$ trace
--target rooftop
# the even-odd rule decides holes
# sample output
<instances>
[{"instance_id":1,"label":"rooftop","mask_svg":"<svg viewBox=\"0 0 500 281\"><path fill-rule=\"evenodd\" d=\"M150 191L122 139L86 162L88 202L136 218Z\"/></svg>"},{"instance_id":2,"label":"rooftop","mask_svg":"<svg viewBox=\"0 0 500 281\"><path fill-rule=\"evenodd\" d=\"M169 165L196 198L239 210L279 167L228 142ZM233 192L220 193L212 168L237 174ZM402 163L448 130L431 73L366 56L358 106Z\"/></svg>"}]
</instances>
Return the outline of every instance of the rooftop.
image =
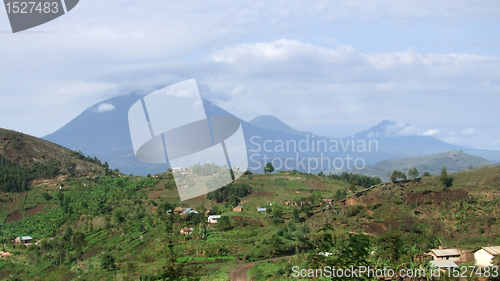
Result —
<instances>
[{"instance_id":1,"label":"rooftop","mask_svg":"<svg viewBox=\"0 0 500 281\"><path fill-rule=\"evenodd\" d=\"M437 249L432 249L431 252L435 254L437 257L450 256L460 256L461 254L459 250L455 249L445 249L441 250Z\"/></svg>"},{"instance_id":2,"label":"rooftop","mask_svg":"<svg viewBox=\"0 0 500 281\"><path fill-rule=\"evenodd\" d=\"M430 264L435 267L442 268L454 268L459 266L454 262L450 260L432 260L434 261L430 261Z\"/></svg>"},{"instance_id":3,"label":"rooftop","mask_svg":"<svg viewBox=\"0 0 500 281\"><path fill-rule=\"evenodd\" d=\"M500 246L492 246L490 247L485 247L481 248L483 249L490 254L494 256L499 255L500 253Z\"/></svg>"}]
</instances>

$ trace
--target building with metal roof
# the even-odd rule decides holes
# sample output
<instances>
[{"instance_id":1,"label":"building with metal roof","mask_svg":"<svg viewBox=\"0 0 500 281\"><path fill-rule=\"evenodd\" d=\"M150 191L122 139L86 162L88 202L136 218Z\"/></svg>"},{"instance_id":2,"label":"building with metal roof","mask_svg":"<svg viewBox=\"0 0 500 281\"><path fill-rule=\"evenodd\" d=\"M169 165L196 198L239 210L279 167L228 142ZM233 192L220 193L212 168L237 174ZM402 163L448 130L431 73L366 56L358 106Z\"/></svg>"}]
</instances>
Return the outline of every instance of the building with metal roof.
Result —
<instances>
[{"instance_id":1,"label":"building with metal roof","mask_svg":"<svg viewBox=\"0 0 500 281\"><path fill-rule=\"evenodd\" d=\"M428 254L432 256L434 261L435 260L450 260L454 262L460 262L461 251L457 249L432 249Z\"/></svg>"},{"instance_id":2,"label":"building with metal roof","mask_svg":"<svg viewBox=\"0 0 500 281\"><path fill-rule=\"evenodd\" d=\"M493 266L492 261L494 257L500 254L500 246L490 246L488 247L484 247L474 253L475 265L484 267L489 266Z\"/></svg>"},{"instance_id":3,"label":"building with metal roof","mask_svg":"<svg viewBox=\"0 0 500 281\"><path fill-rule=\"evenodd\" d=\"M434 261L430 261L431 266L436 267L442 269L455 268L459 266L454 262L450 260L432 260Z\"/></svg>"}]
</instances>

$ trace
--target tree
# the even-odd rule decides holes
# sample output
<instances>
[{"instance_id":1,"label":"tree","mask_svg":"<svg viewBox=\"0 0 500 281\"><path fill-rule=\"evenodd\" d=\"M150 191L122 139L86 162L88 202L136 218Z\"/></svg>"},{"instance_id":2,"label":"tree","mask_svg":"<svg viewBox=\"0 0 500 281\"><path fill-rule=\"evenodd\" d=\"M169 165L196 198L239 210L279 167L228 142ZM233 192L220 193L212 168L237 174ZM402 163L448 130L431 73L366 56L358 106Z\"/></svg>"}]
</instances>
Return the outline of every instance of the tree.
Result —
<instances>
[{"instance_id":1,"label":"tree","mask_svg":"<svg viewBox=\"0 0 500 281\"><path fill-rule=\"evenodd\" d=\"M309 204L306 204L301 207L301 211L305 213L306 217L307 218L308 218L312 217L313 213L311 212L311 208Z\"/></svg>"},{"instance_id":2,"label":"tree","mask_svg":"<svg viewBox=\"0 0 500 281\"><path fill-rule=\"evenodd\" d=\"M493 267L494 266L500 267L500 255L496 255L492 260Z\"/></svg>"},{"instance_id":3,"label":"tree","mask_svg":"<svg viewBox=\"0 0 500 281\"><path fill-rule=\"evenodd\" d=\"M345 190L337 189L337 190L333 198L335 201L339 201L345 198L347 194Z\"/></svg>"},{"instance_id":4,"label":"tree","mask_svg":"<svg viewBox=\"0 0 500 281\"><path fill-rule=\"evenodd\" d=\"M116 268L115 263L115 258L109 254L105 254L103 255L102 255L100 260L101 264L101 268L105 270L112 270Z\"/></svg>"},{"instance_id":5,"label":"tree","mask_svg":"<svg viewBox=\"0 0 500 281\"><path fill-rule=\"evenodd\" d=\"M51 200L52 199L52 195L51 197L47 192L43 192L45 193L42 193L42 197L47 201Z\"/></svg>"},{"instance_id":6,"label":"tree","mask_svg":"<svg viewBox=\"0 0 500 281\"><path fill-rule=\"evenodd\" d=\"M447 173L447 171L445 167L443 167L441 173L440 180L443 185L443 189L446 190L450 187L452 186L453 178L448 176Z\"/></svg>"},{"instance_id":7,"label":"tree","mask_svg":"<svg viewBox=\"0 0 500 281\"><path fill-rule=\"evenodd\" d=\"M217 228L222 231L226 231L230 229L231 229L231 223L229 219L230 218L226 216L222 216L218 219L217 224Z\"/></svg>"},{"instance_id":8,"label":"tree","mask_svg":"<svg viewBox=\"0 0 500 281\"><path fill-rule=\"evenodd\" d=\"M379 256L385 257L389 257L393 261L397 261L401 258L403 249L403 242L401 238L401 232L392 231L381 235L377 237L377 242L376 242L378 250L377 252Z\"/></svg>"},{"instance_id":9,"label":"tree","mask_svg":"<svg viewBox=\"0 0 500 281\"><path fill-rule=\"evenodd\" d=\"M272 213L273 219L272 218L272 222L274 225L278 225L282 223L282 213L280 209L276 208L275 208Z\"/></svg>"},{"instance_id":10,"label":"tree","mask_svg":"<svg viewBox=\"0 0 500 281\"><path fill-rule=\"evenodd\" d=\"M78 231L77 231L73 233L71 241L73 245L73 249L75 249L74 254L73 254L79 265L83 254L82 249L87 243L86 239L84 234Z\"/></svg>"},{"instance_id":11,"label":"tree","mask_svg":"<svg viewBox=\"0 0 500 281\"><path fill-rule=\"evenodd\" d=\"M326 265L334 267L343 267L348 268L352 267L356 268L369 265L368 259L370 255L370 250L372 246L371 240L368 236L361 234L350 234L346 237L335 236L330 232L334 229L328 224L318 231L319 238L313 241L313 249L314 247L318 253L308 256L308 262L314 267ZM322 252L329 252L334 254L329 257L322 255L318 255ZM364 278L358 278L352 280L364 280ZM339 280L343 280L343 278L338 278Z\"/></svg>"},{"instance_id":12,"label":"tree","mask_svg":"<svg viewBox=\"0 0 500 281\"><path fill-rule=\"evenodd\" d=\"M294 208L293 211L293 218L297 221L299 220L300 216L300 212L299 208Z\"/></svg>"},{"instance_id":13,"label":"tree","mask_svg":"<svg viewBox=\"0 0 500 281\"><path fill-rule=\"evenodd\" d=\"M270 173L272 173L274 171L274 167L272 163L270 161L269 164L268 162L264 168L264 170L265 174Z\"/></svg>"},{"instance_id":14,"label":"tree","mask_svg":"<svg viewBox=\"0 0 500 281\"><path fill-rule=\"evenodd\" d=\"M63 236L63 241L68 242L69 242L73 234L73 230L69 227L68 227L65 232Z\"/></svg>"},{"instance_id":15,"label":"tree","mask_svg":"<svg viewBox=\"0 0 500 281\"><path fill-rule=\"evenodd\" d=\"M408 173L409 178L413 180L417 179L419 175L419 173L416 167L414 168L409 170Z\"/></svg>"},{"instance_id":16,"label":"tree","mask_svg":"<svg viewBox=\"0 0 500 281\"><path fill-rule=\"evenodd\" d=\"M405 180L407 179L406 174L404 172L400 171L394 170L391 176L390 175L390 180L394 182Z\"/></svg>"}]
</instances>

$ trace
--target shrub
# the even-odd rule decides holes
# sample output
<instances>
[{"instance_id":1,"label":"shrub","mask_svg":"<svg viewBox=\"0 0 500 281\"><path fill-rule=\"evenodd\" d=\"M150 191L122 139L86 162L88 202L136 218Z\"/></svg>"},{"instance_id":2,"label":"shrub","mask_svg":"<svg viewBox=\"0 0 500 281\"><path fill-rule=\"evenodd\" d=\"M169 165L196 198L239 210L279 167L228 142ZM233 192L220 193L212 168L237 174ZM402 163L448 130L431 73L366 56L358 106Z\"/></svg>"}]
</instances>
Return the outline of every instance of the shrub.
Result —
<instances>
[{"instance_id":1,"label":"shrub","mask_svg":"<svg viewBox=\"0 0 500 281\"><path fill-rule=\"evenodd\" d=\"M361 205L354 205L352 206L348 206L347 208L346 215L349 217L353 217L359 214L364 214L365 212L365 208Z\"/></svg>"},{"instance_id":2,"label":"shrub","mask_svg":"<svg viewBox=\"0 0 500 281\"><path fill-rule=\"evenodd\" d=\"M103 254L105 255L101 256L100 263L101 261L101 269L108 270L113 270L116 268L115 263L115 258L109 254Z\"/></svg>"}]
</instances>

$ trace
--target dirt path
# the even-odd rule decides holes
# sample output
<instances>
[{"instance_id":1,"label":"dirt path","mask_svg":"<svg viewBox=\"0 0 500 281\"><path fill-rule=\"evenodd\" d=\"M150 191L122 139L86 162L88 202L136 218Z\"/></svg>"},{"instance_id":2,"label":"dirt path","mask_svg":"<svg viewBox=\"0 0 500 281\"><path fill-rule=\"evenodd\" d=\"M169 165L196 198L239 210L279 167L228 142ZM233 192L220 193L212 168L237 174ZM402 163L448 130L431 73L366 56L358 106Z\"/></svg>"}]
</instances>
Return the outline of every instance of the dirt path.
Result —
<instances>
[{"instance_id":1,"label":"dirt path","mask_svg":"<svg viewBox=\"0 0 500 281\"><path fill-rule=\"evenodd\" d=\"M286 256L284 257L280 257L263 260L249 263L247 263L237 266L231 270L229 275L230 281L248 281L247 276L247 272L255 265L262 262L272 261L294 257L292 256Z\"/></svg>"}]
</instances>

